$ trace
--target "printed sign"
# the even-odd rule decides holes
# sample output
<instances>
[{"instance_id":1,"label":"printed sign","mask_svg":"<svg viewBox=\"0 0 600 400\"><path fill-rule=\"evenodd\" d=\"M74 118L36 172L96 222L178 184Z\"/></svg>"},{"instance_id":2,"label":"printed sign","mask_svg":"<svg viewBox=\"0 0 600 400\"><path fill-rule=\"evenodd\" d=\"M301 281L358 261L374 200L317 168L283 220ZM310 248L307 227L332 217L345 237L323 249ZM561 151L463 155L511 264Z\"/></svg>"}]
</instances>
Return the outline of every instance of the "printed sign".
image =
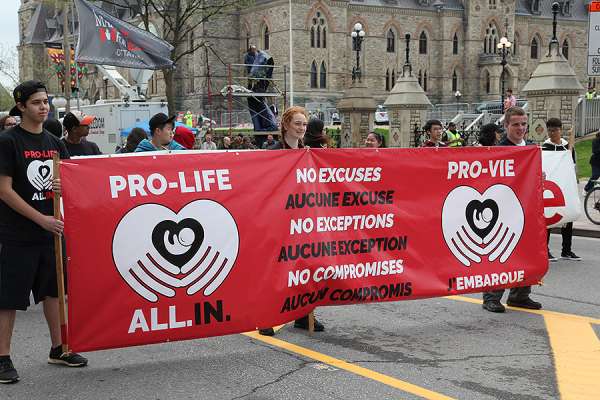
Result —
<instances>
[{"instance_id":1,"label":"printed sign","mask_svg":"<svg viewBox=\"0 0 600 400\"><path fill-rule=\"evenodd\" d=\"M70 347L76 352L237 333L272 326L304 316L318 306L416 299L536 284L547 271L546 227L543 212L540 149L533 147L502 147L486 149L335 149L162 154L66 160L61 163L68 265L68 330Z\"/></svg>"}]
</instances>

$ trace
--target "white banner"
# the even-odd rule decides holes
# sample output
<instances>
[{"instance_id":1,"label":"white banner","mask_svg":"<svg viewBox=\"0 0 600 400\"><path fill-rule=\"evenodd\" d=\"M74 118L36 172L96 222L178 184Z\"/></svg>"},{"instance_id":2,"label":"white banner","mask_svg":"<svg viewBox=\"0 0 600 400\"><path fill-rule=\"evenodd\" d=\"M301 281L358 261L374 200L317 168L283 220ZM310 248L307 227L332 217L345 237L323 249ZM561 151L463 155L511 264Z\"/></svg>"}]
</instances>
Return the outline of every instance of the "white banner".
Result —
<instances>
[{"instance_id":1,"label":"white banner","mask_svg":"<svg viewBox=\"0 0 600 400\"><path fill-rule=\"evenodd\" d=\"M544 212L548 227L562 226L566 223L574 221L578 219L581 213L581 201L579 197L577 181L575 170L575 165L570 151L542 151L542 169L545 174L544 189Z\"/></svg>"}]
</instances>

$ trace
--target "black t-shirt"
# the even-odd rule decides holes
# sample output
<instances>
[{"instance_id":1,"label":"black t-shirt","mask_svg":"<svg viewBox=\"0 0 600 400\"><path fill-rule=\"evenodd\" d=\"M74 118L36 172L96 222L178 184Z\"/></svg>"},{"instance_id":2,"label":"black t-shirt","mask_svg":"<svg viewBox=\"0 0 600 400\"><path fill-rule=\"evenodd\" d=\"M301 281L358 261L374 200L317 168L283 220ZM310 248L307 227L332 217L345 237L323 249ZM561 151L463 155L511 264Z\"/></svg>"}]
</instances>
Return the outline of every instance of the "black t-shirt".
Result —
<instances>
[{"instance_id":1,"label":"black t-shirt","mask_svg":"<svg viewBox=\"0 0 600 400\"><path fill-rule=\"evenodd\" d=\"M83 156L98 155L102 154L98 147L96 143L88 141L83 138L79 144L74 144L70 143L64 138L60 140L65 144L67 149L70 156Z\"/></svg>"},{"instance_id":2,"label":"black t-shirt","mask_svg":"<svg viewBox=\"0 0 600 400\"><path fill-rule=\"evenodd\" d=\"M52 156L58 151L61 159L70 158L67 150L63 143L57 138L45 130L40 134L34 134L24 130L19 126L0 132L0 175L12 177L12 187L19 196L35 209L46 215L53 215L53 200L52 183L53 167ZM30 220L15 211L0 199L0 243L8 243L25 245L30 244L51 244L53 239L52 234Z\"/></svg>"}]
</instances>

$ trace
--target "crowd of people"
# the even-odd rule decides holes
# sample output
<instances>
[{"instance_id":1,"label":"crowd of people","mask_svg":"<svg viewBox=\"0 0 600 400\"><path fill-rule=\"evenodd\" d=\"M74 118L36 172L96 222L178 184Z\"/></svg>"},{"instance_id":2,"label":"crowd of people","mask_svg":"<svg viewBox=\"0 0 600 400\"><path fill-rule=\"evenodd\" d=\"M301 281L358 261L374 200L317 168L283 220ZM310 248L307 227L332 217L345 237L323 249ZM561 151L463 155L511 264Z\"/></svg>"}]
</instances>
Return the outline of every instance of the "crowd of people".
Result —
<instances>
[{"instance_id":1,"label":"crowd of people","mask_svg":"<svg viewBox=\"0 0 600 400\"><path fill-rule=\"evenodd\" d=\"M17 310L26 310L30 305L30 292L36 303L42 302L50 334L51 346L47 362L72 367L87 366L87 359L77 353L63 352L60 327L57 281L53 237L62 234L65 224L54 216L52 194L61 191L60 180L52 177L49 161L55 153L63 159L73 156L99 155L101 150L94 143L86 139L94 117L75 111L66 114L62 122L47 118L49 107L46 87L39 81L27 81L16 87L13 93L15 104L9 115L0 119L0 241L0 383L12 383L18 381L19 377L10 357L10 344ZM159 112L149 120L150 133L138 127L131 131L119 153L201 148L205 150L228 149L257 149L250 136L238 135L231 138L226 135L218 145L214 140L212 133L208 132L199 144L192 131L184 127L174 128L174 118ZM294 106L284 112L281 119L281 139L269 133L260 147L266 150L279 150L305 148L326 148L331 146L331 138L327 135L323 121L317 118L309 118L305 108ZM497 125L491 124L482 127L479 139L480 146L523 146L532 144L525 140L528 124L528 116L522 108L512 107L506 111L504 121L505 137ZM424 147L461 147L465 142L451 122L444 133L442 122L430 119L423 128L429 135ZM549 136L542 149L546 151L571 151L569 143L562 139L562 122L555 118L547 120ZM507 303L512 306L538 310L543 306L530 298L531 287L511 288ZM504 312L505 308L500 302L504 290L483 293L483 308L492 312ZM572 223L562 228L562 258L569 260L581 260L572 251ZM364 147L371 148L385 147L384 136L371 131L365 139ZM310 319L306 316L295 321L294 326L301 329L308 329ZM600 156L600 135L594 142L594 155L596 162ZM275 332L271 327L260 328L260 334L272 336ZM324 331L324 325L315 319L314 331ZM600 171L593 163L595 177ZM36 165L37 169L32 172L31 165ZM548 251L549 260L555 259Z\"/></svg>"}]
</instances>

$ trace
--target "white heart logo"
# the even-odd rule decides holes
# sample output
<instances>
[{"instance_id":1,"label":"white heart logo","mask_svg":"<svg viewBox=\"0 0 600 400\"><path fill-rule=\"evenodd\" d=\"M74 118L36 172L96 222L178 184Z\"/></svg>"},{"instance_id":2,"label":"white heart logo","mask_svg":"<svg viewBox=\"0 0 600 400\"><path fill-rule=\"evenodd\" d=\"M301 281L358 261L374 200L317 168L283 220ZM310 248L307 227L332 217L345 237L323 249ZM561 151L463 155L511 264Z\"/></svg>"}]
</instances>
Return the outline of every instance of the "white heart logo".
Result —
<instances>
[{"instance_id":1,"label":"white heart logo","mask_svg":"<svg viewBox=\"0 0 600 400\"><path fill-rule=\"evenodd\" d=\"M27 175L28 179L32 185L39 191L48 190L52 190L53 166L53 160L47 160L43 162L38 160L33 160L28 166L27 171Z\"/></svg>"},{"instance_id":2,"label":"white heart logo","mask_svg":"<svg viewBox=\"0 0 600 400\"><path fill-rule=\"evenodd\" d=\"M498 259L502 264L509 258L520 239L524 225L524 215L520 202L511 188L505 185L498 184L490 187L482 194L473 188L466 186L461 186L454 189L447 196L442 209L442 228L445 241L453 255L463 264L468 267L472 262L479 263L483 260L480 256L487 256L488 260L492 262Z\"/></svg>"},{"instance_id":3,"label":"white heart logo","mask_svg":"<svg viewBox=\"0 0 600 400\"><path fill-rule=\"evenodd\" d=\"M176 293L175 289L185 287L187 295L192 295L203 289L206 296L211 295L224 281L233 267L239 250L239 236L236 223L229 211L217 202L210 200L197 200L188 204L177 213L164 206L157 204L146 204L135 207L124 216L117 226L112 243L114 262L120 274L130 287L148 301L157 302L159 294L168 297L174 297Z\"/></svg>"}]
</instances>

